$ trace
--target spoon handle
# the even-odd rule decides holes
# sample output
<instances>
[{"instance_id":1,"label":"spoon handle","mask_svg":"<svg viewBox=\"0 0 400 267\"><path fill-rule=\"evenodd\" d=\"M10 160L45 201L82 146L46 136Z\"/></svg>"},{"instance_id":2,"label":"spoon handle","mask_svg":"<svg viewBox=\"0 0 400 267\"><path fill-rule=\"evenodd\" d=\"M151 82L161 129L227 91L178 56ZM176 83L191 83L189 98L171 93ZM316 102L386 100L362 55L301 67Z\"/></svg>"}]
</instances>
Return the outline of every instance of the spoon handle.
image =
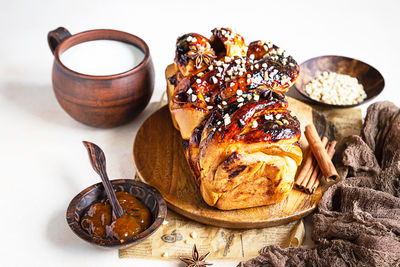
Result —
<instances>
[{"instance_id":1,"label":"spoon handle","mask_svg":"<svg viewBox=\"0 0 400 267\"><path fill-rule=\"evenodd\" d=\"M112 208L113 220L120 218L124 212L116 197L114 190L106 172L106 162L104 153L100 147L93 143L85 141L83 143L87 150L89 156L90 162L93 168L100 176L108 198L110 202Z\"/></svg>"}]
</instances>

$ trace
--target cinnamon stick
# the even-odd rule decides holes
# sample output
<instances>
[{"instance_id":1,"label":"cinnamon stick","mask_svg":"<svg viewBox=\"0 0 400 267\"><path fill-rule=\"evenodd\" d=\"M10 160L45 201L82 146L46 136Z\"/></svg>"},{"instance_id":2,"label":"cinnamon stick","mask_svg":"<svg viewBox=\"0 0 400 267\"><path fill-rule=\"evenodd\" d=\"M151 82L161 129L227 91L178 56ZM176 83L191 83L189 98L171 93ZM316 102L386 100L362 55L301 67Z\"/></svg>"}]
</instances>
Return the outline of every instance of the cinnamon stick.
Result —
<instances>
[{"instance_id":1,"label":"cinnamon stick","mask_svg":"<svg viewBox=\"0 0 400 267\"><path fill-rule=\"evenodd\" d=\"M307 183L304 187L306 192L309 193L310 193L311 188L314 184L316 179L317 179L320 172L320 168L319 168L318 164L314 164L316 165L310 177L307 182ZM325 149L327 150L329 146L329 144L325 144Z\"/></svg>"},{"instance_id":2,"label":"cinnamon stick","mask_svg":"<svg viewBox=\"0 0 400 267\"><path fill-rule=\"evenodd\" d=\"M318 165L313 155L312 157L312 163L310 168L305 177L305 178L299 186L299 189L303 189L307 187L308 182L309 182L312 175L315 171L318 171ZM321 141L321 142L324 147L326 146L328 142L328 138L324 136Z\"/></svg>"},{"instance_id":3,"label":"cinnamon stick","mask_svg":"<svg viewBox=\"0 0 400 267\"><path fill-rule=\"evenodd\" d=\"M333 164L326 150L322 143L314 125L310 124L305 127L305 136L309 144L311 150L317 161L323 175L327 181L333 181L337 180L339 176L334 165Z\"/></svg>"},{"instance_id":4,"label":"cinnamon stick","mask_svg":"<svg viewBox=\"0 0 400 267\"><path fill-rule=\"evenodd\" d=\"M303 161L303 165L295 180L295 186L300 189L303 189L304 187L305 186L301 187L304 181L308 181L308 179L310 176L316 164L315 165L315 160L311 151L310 147L309 147L305 154ZM325 137L323 137L323 141L326 142L329 140Z\"/></svg>"},{"instance_id":5,"label":"cinnamon stick","mask_svg":"<svg viewBox=\"0 0 400 267\"><path fill-rule=\"evenodd\" d=\"M312 183L310 179L310 185L307 185L306 189L304 190L308 193L312 194L319 185L323 175L322 174L320 170L320 168L316 178ZM335 147L337 142L335 141L333 141L329 143L327 147L327 152L330 158L331 159L332 159L335 153Z\"/></svg>"},{"instance_id":6,"label":"cinnamon stick","mask_svg":"<svg viewBox=\"0 0 400 267\"><path fill-rule=\"evenodd\" d=\"M303 160L303 164L296 178L295 182L295 186L300 189L300 186L306 177L308 172L312 165L312 159L313 159L311 150L309 147L308 149L305 153Z\"/></svg>"}]
</instances>

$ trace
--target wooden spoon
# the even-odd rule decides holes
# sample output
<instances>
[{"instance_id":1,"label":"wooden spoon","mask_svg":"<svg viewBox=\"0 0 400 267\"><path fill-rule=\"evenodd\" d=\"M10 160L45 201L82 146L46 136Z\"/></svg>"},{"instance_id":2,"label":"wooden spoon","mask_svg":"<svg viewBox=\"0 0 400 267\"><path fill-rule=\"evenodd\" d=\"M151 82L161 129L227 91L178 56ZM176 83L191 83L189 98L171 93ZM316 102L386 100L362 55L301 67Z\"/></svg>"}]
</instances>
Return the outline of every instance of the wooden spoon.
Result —
<instances>
[{"instance_id":1,"label":"wooden spoon","mask_svg":"<svg viewBox=\"0 0 400 267\"><path fill-rule=\"evenodd\" d=\"M94 170L98 173L101 178L104 187L112 208L112 212L113 220L120 218L124 212L116 197L114 190L106 172L106 162L104 153L101 148L99 148L96 144L86 141L82 141L87 150L89 155L90 162Z\"/></svg>"}]
</instances>

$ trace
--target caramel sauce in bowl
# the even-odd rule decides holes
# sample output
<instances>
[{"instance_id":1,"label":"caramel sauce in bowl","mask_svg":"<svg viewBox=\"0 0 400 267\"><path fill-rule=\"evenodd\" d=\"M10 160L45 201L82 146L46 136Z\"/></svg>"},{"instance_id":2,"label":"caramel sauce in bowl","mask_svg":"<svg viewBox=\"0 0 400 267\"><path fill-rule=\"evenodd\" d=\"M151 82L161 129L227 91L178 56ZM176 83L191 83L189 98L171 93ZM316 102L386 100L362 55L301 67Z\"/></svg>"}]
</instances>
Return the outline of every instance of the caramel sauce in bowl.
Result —
<instances>
[{"instance_id":1,"label":"caramel sauce in bowl","mask_svg":"<svg viewBox=\"0 0 400 267\"><path fill-rule=\"evenodd\" d=\"M104 247L115 248L126 248L137 244L145 239L153 233L160 227L166 216L167 210L166 204L160 193L153 187L138 181L127 179L111 180L119 202L124 210L124 215L116 220L112 222L111 207L108 201L103 187L101 183L90 186L78 194L71 202L67 210L67 222L74 233L87 242Z\"/></svg>"}]
</instances>

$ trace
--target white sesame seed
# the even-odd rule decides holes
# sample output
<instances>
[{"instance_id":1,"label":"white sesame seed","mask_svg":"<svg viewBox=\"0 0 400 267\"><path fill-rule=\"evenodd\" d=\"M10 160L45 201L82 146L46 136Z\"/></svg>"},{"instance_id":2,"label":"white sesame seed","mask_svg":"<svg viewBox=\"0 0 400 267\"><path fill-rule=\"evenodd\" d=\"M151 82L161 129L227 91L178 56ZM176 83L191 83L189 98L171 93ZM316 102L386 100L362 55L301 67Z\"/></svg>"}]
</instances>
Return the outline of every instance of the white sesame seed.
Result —
<instances>
[{"instance_id":1,"label":"white sesame seed","mask_svg":"<svg viewBox=\"0 0 400 267\"><path fill-rule=\"evenodd\" d=\"M231 120L229 116L228 117L224 117L224 122L225 126L229 125L231 122Z\"/></svg>"},{"instance_id":2,"label":"white sesame seed","mask_svg":"<svg viewBox=\"0 0 400 267\"><path fill-rule=\"evenodd\" d=\"M186 41L191 42L192 40L192 36L188 36L186 40Z\"/></svg>"},{"instance_id":3,"label":"white sesame seed","mask_svg":"<svg viewBox=\"0 0 400 267\"><path fill-rule=\"evenodd\" d=\"M219 104L216 106L220 109L222 109L222 106Z\"/></svg>"},{"instance_id":4,"label":"white sesame seed","mask_svg":"<svg viewBox=\"0 0 400 267\"><path fill-rule=\"evenodd\" d=\"M191 100L192 102L196 101L197 97L196 95L192 94L191 96Z\"/></svg>"},{"instance_id":5,"label":"white sesame seed","mask_svg":"<svg viewBox=\"0 0 400 267\"><path fill-rule=\"evenodd\" d=\"M226 77L225 79L225 83L226 82L230 81L230 78Z\"/></svg>"},{"instance_id":6,"label":"white sesame seed","mask_svg":"<svg viewBox=\"0 0 400 267\"><path fill-rule=\"evenodd\" d=\"M249 94L247 96L248 100L251 100L252 96L253 95Z\"/></svg>"},{"instance_id":7,"label":"white sesame seed","mask_svg":"<svg viewBox=\"0 0 400 267\"><path fill-rule=\"evenodd\" d=\"M211 110L212 108L213 110L213 106L207 106L207 109Z\"/></svg>"},{"instance_id":8,"label":"white sesame seed","mask_svg":"<svg viewBox=\"0 0 400 267\"><path fill-rule=\"evenodd\" d=\"M223 71L223 68L222 67L218 67L218 71L221 72Z\"/></svg>"},{"instance_id":9,"label":"white sesame seed","mask_svg":"<svg viewBox=\"0 0 400 267\"><path fill-rule=\"evenodd\" d=\"M256 59L255 58L255 55L253 54L252 54L248 57L252 60Z\"/></svg>"},{"instance_id":10,"label":"white sesame seed","mask_svg":"<svg viewBox=\"0 0 400 267\"><path fill-rule=\"evenodd\" d=\"M263 63L262 66L263 68L267 68L269 66L265 63Z\"/></svg>"},{"instance_id":11,"label":"white sesame seed","mask_svg":"<svg viewBox=\"0 0 400 267\"><path fill-rule=\"evenodd\" d=\"M238 103L239 101L239 103L244 101L244 98L243 97L239 97L237 100Z\"/></svg>"},{"instance_id":12,"label":"white sesame seed","mask_svg":"<svg viewBox=\"0 0 400 267\"><path fill-rule=\"evenodd\" d=\"M240 59L236 59L235 62L235 63L239 65L240 63L241 65L241 60Z\"/></svg>"},{"instance_id":13,"label":"white sesame seed","mask_svg":"<svg viewBox=\"0 0 400 267\"><path fill-rule=\"evenodd\" d=\"M259 63L255 64L255 68L258 69L259 69L259 64L257 64Z\"/></svg>"},{"instance_id":14,"label":"white sesame seed","mask_svg":"<svg viewBox=\"0 0 400 267\"><path fill-rule=\"evenodd\" d=\"M197 79L196 82L200 84L201 83L201 79Z\"/></svg>"},{"instance_id":15,"label":"white sesame seed","mask_svg":"<svg viewBox=\"0 0 400 267\"><path fill-rule=\"evenodd\" d=\"M230 84L231 87L235 86L235 84L236 83L232 82Z\"/></svg>"},{"instance_id":16,"label":"white sesame seed","mask_svg":"<svg viewBox=\"0 0 400 267\"><path fill-rule=\"evenodd\" d=\"M203 72L199 72L197 75L199 77L201 77L205 74Z\"/></svg>"},{"instance_id":17,"label":"white sesame seed","mask_svg":"<svg viewBox=\"0 0 400 267\"><path fill-rule=\"evenodd\" d=\"M239 89L236 91L236 93L238 96L242 95L243 91Z\"/></svg>"},{"instance_id":18,"label":"white sesame seed","mask_svg":"<svg viewBox=\"0 0 400 267\"><path fill-rule=\"evenodd\" d=\"M214 76L212 76L212 80L215 85L218 81L218 79Z\"/></svg>"},{"instance_id":19,"label":"white sesame seed","mask_svg":"<svg viewBox=\"0 0 400 267\"><path fill-rule=\"evenodd\" d=\"M217 77L221 77L221 73L217 73L216 75Z\"/></svg>"},{"instance_id":20,"label":"white sesame seed","mask_svg":"<svg viewBox=\"0 0 400 267\"><path fill-rule=\"evenodd\" d=\"M223 66L225 69L229 67L229 64L223 63Z\"/></svg>"},{"instance_id":21,"label":"white sesame seed","mask_svg":"<svg viewBox=\"0 0 400 267\"><path fill-rule=\"evenodd\" d=\"M226 101L222 101L222 105L227 105L227 102Z\"/></svg>"},{"instance_id":22,"label":"white sesame seed","mask_svg":"<svg viewBox=\"0 0 400 267\"><path fill-rule=\"evenodd\" d=\"M218 120L217 125L219 125L223 122L219 121Z\"/></svg>"},{"instance_id":23,"label":"white sesame seed","mask_svg":"<svg viewBox=\"0 0 400 267\"><path fill-rule=\"evenodd\" d=\"M190 87L187 91L187 95L188 93L189 95L193 93L192 87L191 89Z\"/></svg>"},{"instance_id":24,"label":"white sesame seed","mask_svg":"<svg viewBox=\"0 0 400 267\"><path fill-rule=\"evenodd\" d=\"M239 103L241 104L238 104L238 108L242 107L243 105L243 103Z\"/></svg>"},{"instance_id":25,"label":"white sesame seed","mask_svg":"<svg viewBox=\"0 0 400 267\"><path fill-rule=\"evenodd\" d=\"M252 128L257 128L258 127L258 123L255 119L255 121L253 121Z\"/></svg>"},{"instance_id":26,"label":"white sesame seed","mask_svg":"<svg viewBox=\"0 0 400 267\"><path fill-rule=\"evenodd\" d=\"M251 78L251 74L247 74L247 78Z\"/></svg>"},{"instance_id":27,"label":"white sesame seed","mask_svg":"<svg viewBox=\"0 0 400 267\"><path fill-rule=\"evenodd\" d=\"M210 70L213 70L214 69L213 65L211 65L207 68Z\"/></svg>"},{"instance_id":28,"label":"white sesame seed","mask_svg":"<svg viewBox=\"0 0 400 267\"><path fill-rule=\"evenodd\" d=\"M273 115L271 114L267 114L269 115L265 115L265 119L268 120L273 120Z\"/></svg>"},{"instance_id":29,"label":"white sesame seed","mask_svg":"<svg viewBox=\"0 0 400 267\"><path fill-rule=\"evenodd\" d=\"M246 81L248 84L251 83L251 79L247 79L247 81Z\"/></svg>"},{"instance_id":30,"label":"white sesame seed","mask_svg":"<svg viewBox=\"0 0 400 267\"><path fill-rule=\"evenodd\" d=\"M230 62L231 60L231 58L227 56L225 56L224 61L226 62Z\"/></svg>"},{"instance_id":31,"label":"white sesame seed","mask_svg":"<svg viewBox=\"0 0 400 267\"><path fill-rule=\"evenodd\" d=\"M257 94L254 95L254 100L257 101L259 100L260 96Z\"/></svg>"},{"instance_id":32,"label":"white sesame seed","mask_svg":"<svg viewBox=\"0 0 400 267\"><path fill-rule=\"evenodd\" d=\"M197 42L197 41L196 37L193 37L191 41L193 42Z\"/></svg>"},{"instance_id":33,"label":"white sesame seed","mask_svg":"<svg viewBox=\"0 0 400 267\"><path fill-rule=\"evenodd\" d=\"M210 101L210 97L205 97L205 101L208 102Z\"/></svg>"}]
</instances>

